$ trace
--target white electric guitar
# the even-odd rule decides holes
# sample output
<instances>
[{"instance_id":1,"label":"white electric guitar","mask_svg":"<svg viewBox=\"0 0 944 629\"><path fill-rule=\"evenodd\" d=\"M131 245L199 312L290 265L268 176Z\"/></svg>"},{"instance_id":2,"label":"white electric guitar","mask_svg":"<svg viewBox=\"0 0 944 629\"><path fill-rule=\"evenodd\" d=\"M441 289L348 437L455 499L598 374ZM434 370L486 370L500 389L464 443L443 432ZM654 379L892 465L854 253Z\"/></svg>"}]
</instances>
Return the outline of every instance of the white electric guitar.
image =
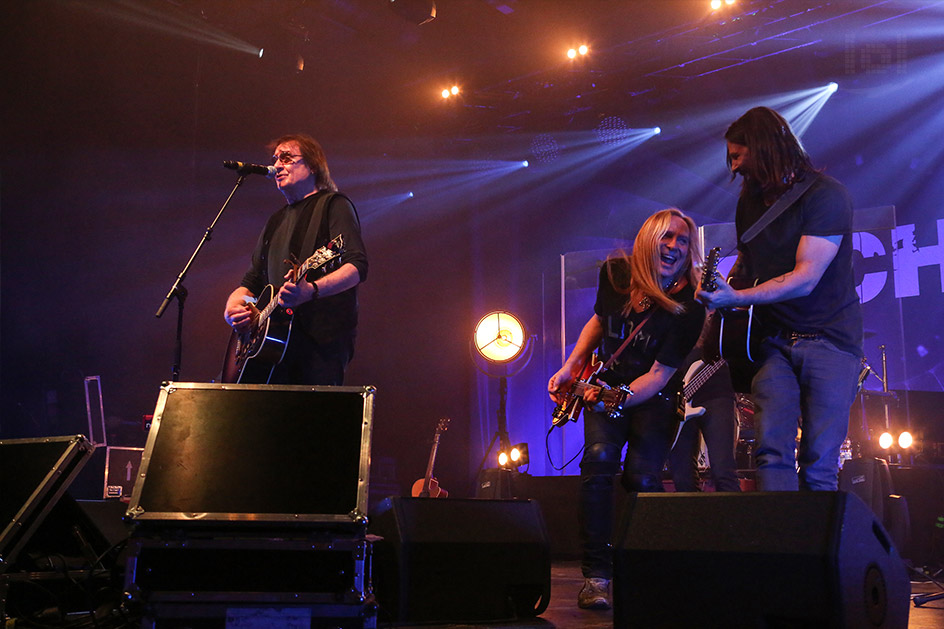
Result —
<instances>
[{"instance_id":1,"label":"white electric guitar","mask_svg":"<svg viewBox=\"0 0 944 629\"><path fill-rule=\"evenodd\" d=\"M691 400L695 393L726 363L724 359L720 359L707 363L697 359L688 369L683 379L683 384L678 396L678 405L677 412L679 424L672 446L673 448L685 424L689 419L703 415L707 410L703 407L692 407Z\"/></svg>"}]
</instances>

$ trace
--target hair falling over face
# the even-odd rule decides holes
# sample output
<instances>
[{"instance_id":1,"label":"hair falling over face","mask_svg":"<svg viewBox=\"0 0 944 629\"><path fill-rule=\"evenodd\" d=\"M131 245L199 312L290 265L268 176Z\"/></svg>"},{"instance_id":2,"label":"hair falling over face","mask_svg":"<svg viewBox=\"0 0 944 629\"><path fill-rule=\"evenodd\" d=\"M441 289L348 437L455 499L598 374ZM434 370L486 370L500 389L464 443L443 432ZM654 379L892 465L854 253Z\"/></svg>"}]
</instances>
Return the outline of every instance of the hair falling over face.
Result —
<instances>
[{"instance_id":1,"label":"hair falling over face","mask_svg":"<svg viewBox=\"0 0 944 629\"><path fill-rule=\"evenodd\" d=\"M699 280L703 259L702 247L697 235L697 227L694 220L676 208L669 208L655 213L646 219L636 236L632 254L619 253L625 265L607 265L610 283L620 292L628 295L624 312L628 313L632 308L640 309L642 305L654 304L673 313L680 313L684 307L672 298L671 294L687 285L696 286ZM687 241L687 249L677 271L669 284L664 285L661 269L662 242L672 229L673 222L684 225L680 230L688 233L675 234L675 238L684 237ZM616 271L617 266L630 269L629 278Z\"/></svg>"}]
</instances>

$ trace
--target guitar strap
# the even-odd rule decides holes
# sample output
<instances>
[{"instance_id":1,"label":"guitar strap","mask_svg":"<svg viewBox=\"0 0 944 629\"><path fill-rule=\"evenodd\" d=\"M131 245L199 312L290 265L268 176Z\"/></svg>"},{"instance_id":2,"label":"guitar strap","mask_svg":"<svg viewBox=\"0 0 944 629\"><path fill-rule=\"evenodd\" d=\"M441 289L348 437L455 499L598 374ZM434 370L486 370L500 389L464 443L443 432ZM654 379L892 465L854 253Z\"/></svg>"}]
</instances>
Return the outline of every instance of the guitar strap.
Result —
<instances>
[{"instance_id":1,"label":"guitar strap","mask_svg":"<svg viewBox=\"0 0 944 629\"><path fill-rule=\"evenodd\" d=\"M811 174L804 180L796 184L779 198L750 228L746 230L740 239L742 243L747 243L755 237L804 194L813 184L819 177Z\"/></svg>"},{"instance_id":2,"label":"guitar strap","mask_svg":"<svg viewBox=\"0 0 944 629\"><path fill-rule=\"evenodd\" d=\"M331 200L337 193L328 191L318 193L316 202L308 205L299 217L297 227L294 231L290 243L290 251L299 261L307 258L309 253L314 251L319 238L326 240L322 235L327 229L329 204ZM315 223L310 219L320 210L321 212L321 220ZM303 225L308 225L307 230L299 229Z\"/></svg>"},{"instance_id":3,"label":"guitar strap","mask_svg":"<svg viewBox=\"0 0 944 629\"><path fill-rule=\"evenodd\" d=\"M645 324L651 317L654 311L653 310L636 326L632 332L624 341L618 349L611 356L603 366L602 370L608 369L615 361Z\"/></svg>"}]
</instances>

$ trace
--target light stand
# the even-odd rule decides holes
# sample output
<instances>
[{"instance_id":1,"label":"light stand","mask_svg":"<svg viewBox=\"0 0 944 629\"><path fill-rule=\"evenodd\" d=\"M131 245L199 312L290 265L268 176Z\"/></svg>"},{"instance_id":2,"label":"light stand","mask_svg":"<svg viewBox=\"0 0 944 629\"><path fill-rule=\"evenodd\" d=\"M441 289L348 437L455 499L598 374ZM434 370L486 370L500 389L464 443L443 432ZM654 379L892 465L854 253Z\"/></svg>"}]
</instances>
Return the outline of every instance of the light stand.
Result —
<instances>
[{"instance_id":1,"label":"light stand","mask_svg":"<svg viewBox=\"0 0 944 629\"><path fill-rule=\"evenodd\" d=\"M498 426L484 454L475 477L479 478L485 467L496 440L499 442L499 452L507 452L510 447L510 440L507 429L506 407L507 391L507 376L501 376L499 382L499 393ZM499 469L497 495L500 499L511 499L511 486L510 479L506 480L505 476L510 476L511 469L502 465Z\"/></svg>"},{"instance_id":2,"label":"light stand","mask_svg":"<svg viewBox=\"0 0 944 629\"><path fill-rule=\"evenodd\" d=\"M528 336L522 323L517 317L506 311L494 311L484 316L476 325L472 341L472 357L477 367L488 377L499 377L499 405L497 415L497 429L485 452L476 474L476 480L482 474L496 441L499 445L499 451L505 453L509 452L511 445L507 427L507 378L520 372L529 362L533 348L532 339ZM510 477L512 469L518 467L512 463L499 466L496 494L500 499L512 498Z\"/></svg>"}]
</instances>

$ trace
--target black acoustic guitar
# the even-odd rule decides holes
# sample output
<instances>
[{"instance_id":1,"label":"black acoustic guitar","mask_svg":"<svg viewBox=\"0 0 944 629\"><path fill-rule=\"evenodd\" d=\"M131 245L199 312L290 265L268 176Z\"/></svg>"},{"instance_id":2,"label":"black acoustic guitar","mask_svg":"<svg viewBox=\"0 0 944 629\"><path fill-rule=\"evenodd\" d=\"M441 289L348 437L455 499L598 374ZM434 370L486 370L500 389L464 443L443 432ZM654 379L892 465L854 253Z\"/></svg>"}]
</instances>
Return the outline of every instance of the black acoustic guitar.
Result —
<instances>
[{"instance_id":1,"label":"black acoustic guitar","mask_svg":"<svg viewBox=\"0 0 944 629\"><path fill-rule=\"evenodd\" d=\"M719 308L709 321L708 340L706 346L706 356L710 361L724 360L730 367L735 390L739 392L749 392L751 379L756 371L756 361L759 356L760 344L763 337L759 323L754 313L754 305L746 307ZM717 266L720 259L720 247L714 247L709 253L706 259L702 280L702 291L711 292L717 289ZM735 289L747 288L757 284L757 279L742 277L730 277L727 282Z\"/></svg>"},{"instance_id":2,"label":"black acoustic guitar","mask_svg":"<svg viewBox=\"0 0 944 629\"><path fill-rule=\"evenodd\" d=\"M267 384L275 367L283 358L289 342L294 312L278 305L277 290L271 283L262 291L254 308L252 325L245 333L232 333L227 349L222 372L222 383ZM305 278L310 282L315 272L337 262L343 252L343 240L340 235L321 248L300 265L293 265L293 278Z\"/></svg>"}]
</instances>

